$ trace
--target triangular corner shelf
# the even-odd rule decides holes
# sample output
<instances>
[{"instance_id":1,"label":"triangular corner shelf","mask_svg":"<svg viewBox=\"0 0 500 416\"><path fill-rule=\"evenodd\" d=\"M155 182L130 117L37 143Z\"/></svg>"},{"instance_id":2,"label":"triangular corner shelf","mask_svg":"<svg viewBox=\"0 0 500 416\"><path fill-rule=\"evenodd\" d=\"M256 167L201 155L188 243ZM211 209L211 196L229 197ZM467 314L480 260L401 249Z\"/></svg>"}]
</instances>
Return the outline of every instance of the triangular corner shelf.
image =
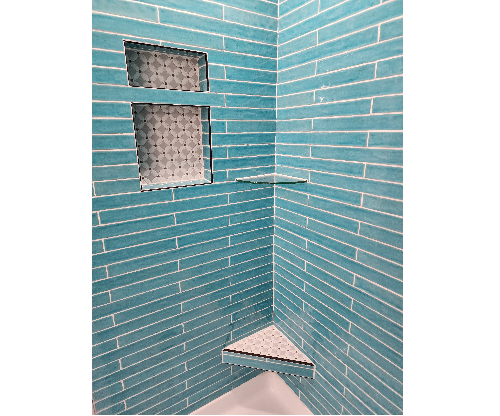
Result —
<instances>
[{"instance_id":1,"label":"triangular corner shelf","mask_svg":"<svg viewBox=\"0 0 500 416\"><path fill-rule=\"evenodd\" d=\"M277 328L273 324L234 343L227 346L222 350L222 362L229 364L255 368L314 379L315 373L315 364L301 351Z\"/></svg>"},{"instance_id":2,"label":"triangular corner shelf","mask_svg":"<svg viewBox=\"0 0 500 416\"><path fill-rule=\"evenodd\" d=\"M278 174L272 173L274 174L267 174L238 178L234 179L238 182L242 182L258 184L289 184L306 183L307 181L306 179L298 178L285 175Z\"/></svg>"}]
</instances>

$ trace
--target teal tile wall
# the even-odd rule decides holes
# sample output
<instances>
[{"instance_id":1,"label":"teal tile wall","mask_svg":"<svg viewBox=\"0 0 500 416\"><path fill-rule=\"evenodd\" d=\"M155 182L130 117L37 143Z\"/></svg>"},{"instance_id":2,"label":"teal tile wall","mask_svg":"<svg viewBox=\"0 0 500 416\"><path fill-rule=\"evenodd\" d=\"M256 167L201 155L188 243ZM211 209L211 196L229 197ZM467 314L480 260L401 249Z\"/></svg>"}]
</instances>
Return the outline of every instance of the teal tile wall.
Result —
<instances>
[{"instance_id":1,"label":"teal tile wall","mask_svg":"<svg viewBox=\"0 0 500 416\"><path fill-rule=\"evenodd\" d=\"M275 194L274 303L274 322L291 340L300 345L316 364L316 376L314 380L288 375L282 377L314 414L403 414L402 280L403 148L403 75L403 0L382 1L378 0L287 0L279 2L276 165L276 172L309 179L307 184L276 185Z\"/></svg>"},{"instance_id":2,"label":"teal tile wall","mask_svg":"<svg viewBox=\"0 0 500 416\"><path fill-rule=\"evenodd\" d=\"M259 374L261 370L223 365L221 351L224 346L268 325L272 321L297 345L303 348L317 365L314 381L283 374L283 378L314 414L401 414L403 409L402 366L402 121L403 25L402 0L285 0L143 1L93 0L92 46L93 148L93 393L98 414L188 414ZM210 106L212 112L213 184L140 193L130 101ZM206 52L209 64L210 93L202 93L133 88L127 86L123 39ZM236 177L276 172L308 179L308 184L269 186L233 182Z\"/></svg>"},{"instance_id":3,"label":"teal tile wall","mask_svg":"<svg viewBox=\"0 0 500 416\"><path fill-rule=\"evenodd\" d=\"M93 396L98 414L187 414L259 374L261 370L222 365L221 349L228 344L266 326L272 321L273 281L274 187L237 183L233 179L250 171L275 172L275 156L277 53L277 3L265 1L147 1L93 0L92 136L93 226L93 310ZM214 184L140 193L130 102L143 102L211 106ZM204 52L208 53L210 88L208 93L159 90L127 87L123 39Z\"/></svg>"}]
</instances>

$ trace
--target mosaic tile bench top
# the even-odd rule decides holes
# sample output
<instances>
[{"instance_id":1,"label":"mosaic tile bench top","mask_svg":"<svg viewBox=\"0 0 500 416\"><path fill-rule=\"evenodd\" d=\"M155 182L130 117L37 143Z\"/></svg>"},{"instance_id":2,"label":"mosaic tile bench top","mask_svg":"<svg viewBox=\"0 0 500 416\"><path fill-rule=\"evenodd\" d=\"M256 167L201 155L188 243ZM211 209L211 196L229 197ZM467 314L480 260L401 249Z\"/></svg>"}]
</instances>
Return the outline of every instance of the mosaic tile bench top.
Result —
<instances>
[{"instance_id":1,"label":"mosaic tile bench top","mask_svg":"<svg viewBox=\"0 0 500 416\"><path fill-rule=\"evenodd\" d=\"M223 362L225 363L250 367L296 375L306 377L314 378L315 367L313 362L303 353L281 332L273 325L271 325L245 338L227 346L223 350Z\"/></svg>"}]
</instances>

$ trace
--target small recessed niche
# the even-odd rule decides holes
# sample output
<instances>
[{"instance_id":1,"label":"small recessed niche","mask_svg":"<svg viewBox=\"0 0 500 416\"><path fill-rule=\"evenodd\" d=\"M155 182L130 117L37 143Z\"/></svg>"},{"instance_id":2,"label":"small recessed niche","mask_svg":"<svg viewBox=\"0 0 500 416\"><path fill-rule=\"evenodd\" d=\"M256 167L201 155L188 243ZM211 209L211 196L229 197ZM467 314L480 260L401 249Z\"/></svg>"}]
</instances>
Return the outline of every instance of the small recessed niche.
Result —
<instances>
[{"instance_id":1,"label":"small recessed niche","mask_svg":"<svg viewBox=\"0 0 500 416\"><path fill-rule=\"evenodd\" d=\"M196 106L132 103L132 111L137 150L141 189L142 191L201 184L212 183L210 125L210 107Z\"/></svg>"},{"instance_id":2,"label":"small recessed niche","mask_svg":"<svg viewBox=\"0 0 500 416\"><path fill-rule=\"evenodd\" d=\"M200 92L209 90L207 71L208 66L206 53L134 42L124 41L126 61L129 85L133 87L139 87Z\"/></svg>"}]
</instances>

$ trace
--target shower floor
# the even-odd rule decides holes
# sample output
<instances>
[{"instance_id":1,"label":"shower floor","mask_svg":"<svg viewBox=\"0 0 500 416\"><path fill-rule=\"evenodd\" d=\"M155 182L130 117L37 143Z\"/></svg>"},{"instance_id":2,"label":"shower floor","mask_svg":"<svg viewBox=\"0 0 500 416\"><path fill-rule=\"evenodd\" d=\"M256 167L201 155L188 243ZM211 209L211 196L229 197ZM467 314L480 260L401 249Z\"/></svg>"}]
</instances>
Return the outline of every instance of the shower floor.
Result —
<instances>
[{"instance_id":1,"label":"shower floor","mask_svg":"<svg viewBox=\"0 0 500 416\"><path fill-rule=\"evenodd\" d=\"M312 415L313 413L301 402L299 398L277 374L273 372L268 371L252 379L233 390L218 398L190 414L193 415L304 415Z\"/></svg>"}]
</instances>

